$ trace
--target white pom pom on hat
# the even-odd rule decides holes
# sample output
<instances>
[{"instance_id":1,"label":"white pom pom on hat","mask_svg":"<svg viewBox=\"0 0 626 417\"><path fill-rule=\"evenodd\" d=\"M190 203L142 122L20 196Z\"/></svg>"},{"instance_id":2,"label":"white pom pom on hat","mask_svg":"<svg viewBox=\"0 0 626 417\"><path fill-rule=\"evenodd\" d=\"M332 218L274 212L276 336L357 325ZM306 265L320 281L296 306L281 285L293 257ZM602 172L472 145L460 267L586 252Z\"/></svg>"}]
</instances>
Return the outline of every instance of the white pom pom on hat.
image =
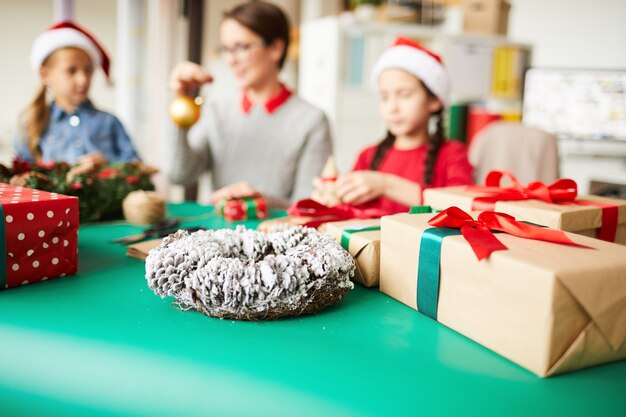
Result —
<instances>
[{"instance_id":1,"label":"white pom pom on hat","mask_svg":"<svg viewBox=\"0 0 626 417\"><path fill-rule=\"evenodd\" d=\"M378 94L378 81L381 74L384 70L392 68L401 69L413 75L422 81L427 88L441 101L444 106L448 105L449 80L449 76L440 56L429 50L413 40L399 35L394 42L380 57L374 66L371 76L371 82L373 90Z\"/></svg>"},{"instance_id":2,"label":"white pom pom on hat","mask_svg":"<svg viewBox=\"0 0 626 417\"><path fill-rule=\"evenodd\" d=\"M46 59L56 50L67 47L75 47L84 50L90 57L96 67L100 66L105 74L107 81L111 81L109 72L110 64L110 60L108 54L91 33L70 20L66 20L54 24L36 38L31 49L31 66L36 78L39 78L39 69Z\"/></svg>"}]
</instances>

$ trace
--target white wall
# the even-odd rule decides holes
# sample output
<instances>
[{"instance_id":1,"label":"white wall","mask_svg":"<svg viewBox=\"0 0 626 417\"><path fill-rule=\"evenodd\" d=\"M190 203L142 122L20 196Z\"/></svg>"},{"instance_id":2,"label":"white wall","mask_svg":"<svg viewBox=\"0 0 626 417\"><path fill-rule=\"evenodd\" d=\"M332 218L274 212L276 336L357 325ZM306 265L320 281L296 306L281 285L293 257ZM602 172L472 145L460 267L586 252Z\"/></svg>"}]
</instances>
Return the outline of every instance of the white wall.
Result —
<instances>
[{"instance_id":1,"label":"white wall","mask_svg":"<svg viewBox=\"0 0 626 417\"><path fill-rule=\"evenodd\" d=\"M512 5L509 23L509 35L513 40L533 44L533 65L547 67L572 67L583 68L626 69L626 1L622 0L510 0Z\"/></svg>"}]
</instances>

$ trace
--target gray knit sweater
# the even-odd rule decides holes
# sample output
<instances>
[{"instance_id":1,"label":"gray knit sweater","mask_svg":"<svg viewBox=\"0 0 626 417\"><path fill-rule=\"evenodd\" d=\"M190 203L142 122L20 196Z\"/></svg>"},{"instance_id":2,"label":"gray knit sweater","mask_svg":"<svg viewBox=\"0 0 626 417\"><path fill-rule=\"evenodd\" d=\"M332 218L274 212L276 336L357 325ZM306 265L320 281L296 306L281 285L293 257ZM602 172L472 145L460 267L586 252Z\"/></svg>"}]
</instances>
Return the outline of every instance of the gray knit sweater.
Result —
<instances>
[{"instance_id":1,"label":"gray knit sweater","mask_svg":"<svg viewBox=\"0 0 626 417\"><path fill-rule=\"evenodd\" d=\"M173 183L186 185L194 182L204 170L211 171L213 191L238 181L246 181L264 195L286 204L311 195L313 178L319 176L331 151L331 140L328 122L323 112L309 104L294 94L270 115L261 104L253 106L248 114L243 113L238 97L219 98L208 100L203 107L201 120L190 129L186 141L181 137L169 139L171 155L166 166L167 174Z\"/></svg>"}]
</instances>

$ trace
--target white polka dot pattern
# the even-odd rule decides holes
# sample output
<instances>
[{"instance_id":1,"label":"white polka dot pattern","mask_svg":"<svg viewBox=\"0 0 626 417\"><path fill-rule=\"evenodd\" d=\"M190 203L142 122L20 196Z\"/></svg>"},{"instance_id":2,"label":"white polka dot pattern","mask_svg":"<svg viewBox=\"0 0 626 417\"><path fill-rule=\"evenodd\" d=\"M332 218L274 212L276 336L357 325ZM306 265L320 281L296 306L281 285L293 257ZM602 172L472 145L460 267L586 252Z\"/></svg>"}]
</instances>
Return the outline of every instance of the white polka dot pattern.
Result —
<instances>
[{"instance_id":1,"label":"white polka dot pattern","mask_svg":"<svg viewBox=\"0 0 626 417\"><path fill-rule=\"evenodd\" d=\"M6 247L12 249L6 255L6 282L0 282L0 289L14 287L74 274L77 270L77 233L79 225L78 198L0 183L0 202L4 216L4 223L6 239Z\"/></svg>"}]
</instances>

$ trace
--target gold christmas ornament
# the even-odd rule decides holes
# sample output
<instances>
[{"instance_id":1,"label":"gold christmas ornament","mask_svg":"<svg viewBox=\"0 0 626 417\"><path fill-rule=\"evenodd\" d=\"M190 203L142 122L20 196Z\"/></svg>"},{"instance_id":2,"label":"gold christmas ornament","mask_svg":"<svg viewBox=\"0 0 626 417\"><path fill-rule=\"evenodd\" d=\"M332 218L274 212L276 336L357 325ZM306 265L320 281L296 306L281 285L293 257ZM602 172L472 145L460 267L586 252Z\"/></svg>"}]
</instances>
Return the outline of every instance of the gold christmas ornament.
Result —
<instances>
[{"instance_id":1,"label":"gold christmas ornament","mask_svg":"<svg viewBox=\"0 0 626 417\"><path fill-rule=\"evenodd\" d=\"M169 107L169 114L174 123L179 127L183 129L187 129L197 122L200 116L200 107L202 103L202 97L197 97L194 99L188 96L181 95L172 101Z\"/></svg>"}]
</instances>

